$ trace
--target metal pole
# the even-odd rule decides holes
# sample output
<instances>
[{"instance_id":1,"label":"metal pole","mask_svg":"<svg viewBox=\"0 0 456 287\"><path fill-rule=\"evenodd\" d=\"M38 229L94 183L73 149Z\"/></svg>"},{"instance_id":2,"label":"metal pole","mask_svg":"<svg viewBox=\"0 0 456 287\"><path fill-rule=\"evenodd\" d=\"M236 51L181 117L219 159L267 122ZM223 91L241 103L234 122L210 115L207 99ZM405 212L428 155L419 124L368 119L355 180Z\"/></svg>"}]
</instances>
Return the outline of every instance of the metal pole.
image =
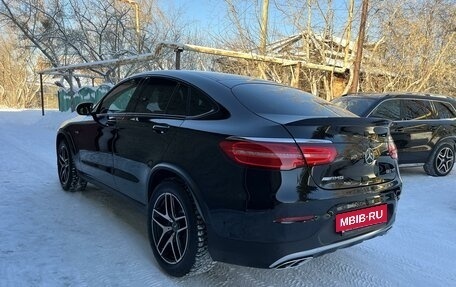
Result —
<instances>
[{"instance_id":1,"label":"metal pole","mask_svg":"<svg viewBox=\"0 0 456 287\"><path fill-rule=\"evenodd\" d=\"M139 4L135 2L132 2L133 6L134 4L135 12L135 23L136 31L138 34L139 36L140 30L139 13Z\"/></svg>"},{"instance_id":2,"label":"metal pole","mask_svg":"<svg viewBox=\"0 0 456 287\"><path fill-rule=\"evenodd\" d=\"M135 20L136 32L138 44L138 54L140 53L141 49L141 39L140 30L139 13L139 4L136 2L132 2L133 6L134 4L135 12Z\"/></svg>"},{"instance_id":3,"label":"metal pole","mask_svg":"<svg viewBox=\"0 0 456 287\"><path fill-rule=\"evenodd\" d=\"M181 54L183 50L183 48L179 47L175 49L176 57L175 66L176 70L180 70L181 56Z\"/></svg>"},{"instance_id":4,"label":"metal pole","mask_svg":"<svg viewBox=\"0 0 456 287\"><path fill-rule=\"evenodd\" d=\"M363 47L365 34L365 28L367 19L368 7L368 0L363 0L362 3L361 20L360 24L360 28L358 37L356 54L353 71L353 78L352 85L349 91L353 93L358 92L360 68L362 60Z\"/></svg>"},{"instance_id":5,"label":"metal pole","mask_svg":"<svg viewBox=\"0 0 456 287\"><path fill-rule=\"evenodd\" d=\"M45 114L44 107L44 99L43 82L43 74L40 73L40 88L41 102L42 116L46 115Z\"/></svg>"},{"instance_id":6,"label":"metal pole","mask_svg":"<svg viewBox=\"0 0 456 287\"><path fill-rule=\"evenodd\" d=\"M348 63L350 50L350 44L351 38L352 26L354 10L354 0L350 0L348 15L347 26L346 45L345 49L344 62L344 67L348 67Z\"/></svg>"},{"instance_id":7,"label":"metal pole","mask_svg":"<svg viewBox=\"0 0 456 287\"><path fill-rule=\"evenodd\" d=\"M261 32L260 39L260 53L261 55L265 55L266 51L267 35L268 15L269 9L269 0L263 0L262 13L260 32Z\"/></svg>"},{"instance_id":8,"label":"metal pole","mask_svg":"<svg viewBox=\"0 0 456 287\"><path fill-rule=\"evenodd\" d=\"M70 102L71 112L74 112L75 109L74 104L74 92L73 75L73 70L69 70L68 73L70 89Z\"/></svg>"},{"instance_id":9,"label":"metal pole","mask_svg":"<svg viewBox=\"0 0 456 287\"><path fill-rule=\"evenodd\" d=\"M140 53L141 49L141 40L140 29L139 10L140 8L139 3L133 0L119 0L119 1L127 3L134 6L135 14L135 27L137 38L138 44L137 42L138 48L138 54Z\"/></svg>"}]
</instances>

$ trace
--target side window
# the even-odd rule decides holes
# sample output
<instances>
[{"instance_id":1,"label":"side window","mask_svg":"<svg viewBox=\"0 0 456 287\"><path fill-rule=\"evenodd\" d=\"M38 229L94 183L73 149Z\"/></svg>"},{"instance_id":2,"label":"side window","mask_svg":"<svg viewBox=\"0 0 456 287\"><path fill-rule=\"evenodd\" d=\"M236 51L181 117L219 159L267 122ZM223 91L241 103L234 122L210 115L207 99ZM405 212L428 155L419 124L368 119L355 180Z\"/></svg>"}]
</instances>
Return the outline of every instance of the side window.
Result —
<instances>
[{"instance_id":1,"label":"side window","mask_svg":"<svg viewBox=\"0 0 456 287\"><path fill-rule=\"evenodd\" d=\"M376 109L374 111L369 117L375 117L388 119L393 120L401 120L400 111L400 101L398 100L386 100L378 105Z\"/></svg>"},{"instance_id":2,"label":"side window","mask_svg":"<svg viewBox=\"0 0 456 287\"><path fill-rule=\"evenodd\" d=\"M454 113L454 108L450 105L446 103L434 101L433 103L437 112L438 118L442 119L455 118L456 116L455 111Z\"/></svg>"},{"instance_id":3,"label":"side window","mask_svg":"<svg viewBox=\"0 0 456 287\"><path fill-rule=\"evenodd\" d=\"M192 88L191 87L190 92L189 117L190 116L195 116L205 114L214 110L214 106L211 100L207 98L207 96L197 89Z\"/></svg>"},{"instance_id":4,"label":"side window","mask_svg":"<svg viewBox=\"0 0 456 287\"><path fill-rule=\"evenodd\" d=\"M416 120L431 119L433 115L431 106L430 101L426 100L402 100L403 104L402 117L405 120Z\"/></svg>"},{"instance_id":5,"label":"side window","mask_svg":"<svg viewBox=\"0 0 456 287\"><path fill-rule=\"evenodd\" d=\"M165 113L167 114L174 115L186 115L188 87L181 85L179 85L175 90L172 96L167 105Z\"/></svg>"},{"instance_id":6,"label":"side window","mask_svg":"<svg viewBox=\"0 0 456 287\"><path fill-rule=\"evenodd\" d=\"M133 95L141 79L133 79L118 86L108 95L102 101L100 109L100 113L119 113L124 112L131 111L134 105L132 102Z\"/></svg>"},{"instance_id":7,"label":"side window","mask_svg":"<svg viewBox=\"0 0 456 287\"><path fill-rule=\"evenodd\" d=\"M138 102L134 112L143 113L169 114L176 115L186 115L186 105L187 93L185 88L179 85L174 81L165 79L149 78L141 87L139 93Z\"/></svg>"}]
</instances>

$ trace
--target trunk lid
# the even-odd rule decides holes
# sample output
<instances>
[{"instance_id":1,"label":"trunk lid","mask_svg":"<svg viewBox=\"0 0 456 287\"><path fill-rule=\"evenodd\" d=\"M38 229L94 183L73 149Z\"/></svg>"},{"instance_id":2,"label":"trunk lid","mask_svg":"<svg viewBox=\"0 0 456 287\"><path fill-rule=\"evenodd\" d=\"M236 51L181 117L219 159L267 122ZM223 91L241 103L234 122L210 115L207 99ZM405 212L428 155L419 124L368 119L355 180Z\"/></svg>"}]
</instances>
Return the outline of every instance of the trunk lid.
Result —
<instances>
[{"instance_id":1,"label":"trunk lid","mask_svg":"<svg viewBox=\"0 0 456 287\"><path fill-rule=\"evenodd\" d=\"M334 146L338 153L331 163L327 164L311 166L310 175L317 186L326 189L339 189L384 183L394 180L397 175L397 162L395 158L395 147L389 132L390 121L378 119L337 117L330 118L314 118L282 123L294 138L306 157L304 148L318 142Z\"/></svg>"}]
</instances>

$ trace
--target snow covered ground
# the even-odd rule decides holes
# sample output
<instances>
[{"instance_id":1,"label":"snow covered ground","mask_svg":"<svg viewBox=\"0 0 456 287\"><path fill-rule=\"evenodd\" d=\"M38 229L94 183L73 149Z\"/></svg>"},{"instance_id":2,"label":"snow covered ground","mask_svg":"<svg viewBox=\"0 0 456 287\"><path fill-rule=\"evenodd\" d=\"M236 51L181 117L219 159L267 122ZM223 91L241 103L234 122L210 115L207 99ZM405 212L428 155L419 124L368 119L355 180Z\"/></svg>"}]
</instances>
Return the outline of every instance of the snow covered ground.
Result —
<instances>
[{"instance_id":1,"label":"snow covered ground","mask_svg":"<svg viewBox=\"0 0 456 287\"><path fill-rule=\"evenodd\" d=\"M137 205L118 196L91 186L83 193L70 193L62 191L58 183L54 145L55 132L60 122L72 115L68 113L50 112L43 118L38 110L14 111L2 110L0 114L0 286L212 286L456 286L456 171L444 178L434 178L426 175L421 168L402 169L404 187L394 228L386 235L343 250L317 258L296 269L280 270L267 270L248 268L220 263L209 273L187 278L175 279L163 274L155 261L147 240L145 215Z\"/></svg>"}]
</instances>

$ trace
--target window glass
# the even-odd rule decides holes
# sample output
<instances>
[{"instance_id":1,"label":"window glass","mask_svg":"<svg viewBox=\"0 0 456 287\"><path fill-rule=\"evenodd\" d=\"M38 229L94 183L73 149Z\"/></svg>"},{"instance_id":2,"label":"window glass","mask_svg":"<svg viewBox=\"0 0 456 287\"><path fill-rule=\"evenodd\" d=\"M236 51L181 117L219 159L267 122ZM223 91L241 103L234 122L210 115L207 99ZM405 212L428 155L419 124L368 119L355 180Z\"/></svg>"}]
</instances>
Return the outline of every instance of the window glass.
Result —
<instances>
[{"instance_id":1,"label":"window glass","mask_svg":"<svg viewBox=\"0 0 456 287\"><path fill-rule=\"evenodd\" d=\"M391 120L401 120L401 115L400 111L401 109L399 100L387 100L383 102L382 102L373 112L370 116L370 117L374 117L383 118Z\"/></svg>"},{"instance_id":2,"label":"window glass","mask_svg":"<svg viewBox=\"0 0 456 287\"><path fill-rule=\"evenodd\" d=\"M348 110L359 116L366 116L371 107L378 101L376 98L362 97L346 96L348 97L340 97L336 99L335 99L331 102L335 104L338 106Z\"/></svg>"},{"instance_id":3,"label":"window glass","mask_svg":"<svg viewBox=\"0 0 456 287\"><path fill-rule=\"evenodd\" d=\"M402 100L403 107L402 114L402 118L405 120L416 120L431 119L432 117L432 110L431 106L430 101L426 100Z\"/></svg>"},{"instance_id":4,"label":"window glass","mask_svg":"<svg viewBox=\"0 0 456 287\"><path fill-rule=\"evenodd\" d=\"M154 113L161 114L184 115L186 114L186 100L187 96L186 89L180 86L175 82L170 80L150 78L141 86L141 90L139 93L138 102L135 111L141 113Z\"/></svg>"},{"instance_id":5,"label":"window glass","mask_svg":"<svg viewBox=\"0 0 456 287\"><path fill-rule=\"evenodd\" d=\"M132 97L139 83L140 79L134 79L123 83L118 86L110 93L104 98L101 104L100 113L119 113L124 112L131 111L133 106L134 106L132 102Z\"/></svg>"},{"instance_id":6,"label":"window glass","mask_svg":"<svg viewBox=\"0 0 456 287\"><path fill-rule=\"evenodd\" d=\"M191 116L195 116L205 114L214 110L214 108L213 104L209 98L200 91L192 88L190 93L191 93L190 97L189 114Z\"/></svg>"},{"instance_id":7,"label":"window glass","mask_svg":"<svg viewBox=\"0 0 456 287\"><path fill-rule=\"evenodd\" d=\"M166 107L165 112L166 114L175 115L186 115L186 109L187 105L186 101L187 97L187 87L183 86L184 85L179 85L175 90Z\"/></svg>"},{"instance_id":8,"label":"window glass","mask_svg":"<svg viewBox=\"0 0 456 287\"><path fill-rule=\"evenodd\" d=\"M455 118L456 116L456 115L452 106L446 103L434 101L435 102L433 102L437 112L438 118L443 119L451 118Z\"/></svg>"},{"instance_id":9,"label":"window glass","mask_svg":"<svg viewBox=\"0 0 456 287\"><path fill-rule=\"evenodd\" d=\"M233 92L237 99L250 110L259 114L264 114L295 115L313 117L336 116L354 116L352 113L322 99L297 89L273 84L252 83L250 84L242 84L234 87Z\"/></svg>"}]
</instances>

